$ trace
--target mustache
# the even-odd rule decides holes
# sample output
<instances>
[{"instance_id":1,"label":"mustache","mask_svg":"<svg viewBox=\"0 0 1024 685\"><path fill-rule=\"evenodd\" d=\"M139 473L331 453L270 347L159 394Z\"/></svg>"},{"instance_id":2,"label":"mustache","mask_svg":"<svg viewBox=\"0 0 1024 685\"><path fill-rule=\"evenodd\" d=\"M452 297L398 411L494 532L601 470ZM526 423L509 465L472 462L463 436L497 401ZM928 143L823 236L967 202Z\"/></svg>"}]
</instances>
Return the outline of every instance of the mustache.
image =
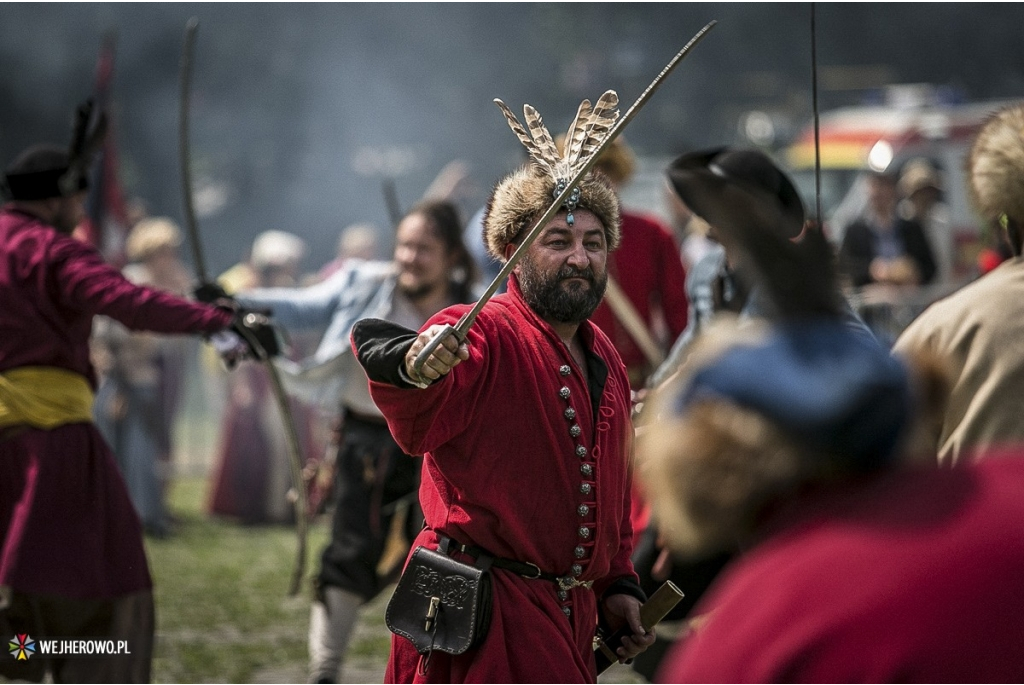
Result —
<instances>
[{"instance_id":1,"label":"mustache","mask_svg":"<svg viewBox=\"0 0 1024 685\"><path fill-rule=\"evenodd\" d=\"M556 279L560 281L572 278L583 278L593 285L595 282L595 276L593 271L591 268L579 269L569 266L567 266L560 269L556 274Z\"/></svg>"}]
</instances>

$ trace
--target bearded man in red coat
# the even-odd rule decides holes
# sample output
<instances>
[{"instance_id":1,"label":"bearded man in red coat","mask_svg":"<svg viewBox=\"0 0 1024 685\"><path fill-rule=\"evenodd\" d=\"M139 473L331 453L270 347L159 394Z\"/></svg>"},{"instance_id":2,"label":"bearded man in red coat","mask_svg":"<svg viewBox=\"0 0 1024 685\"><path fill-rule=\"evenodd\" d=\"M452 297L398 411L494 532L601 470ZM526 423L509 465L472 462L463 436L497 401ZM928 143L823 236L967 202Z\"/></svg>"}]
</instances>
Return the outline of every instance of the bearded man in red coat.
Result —
<instances>
[{"instance_id":1,"label":"bearded man in red coat","mask_svg":"<svg viewBox=\"0 0 1024 685\"><path fill-rule=\"evenodd\" d=\"M10 679L40 682L49 670L53 682L149 682L154 626L152 583L143 546L142 529L113 456L91 419L97 380L90 358L88 342L95 314L110 316L130 329L169 333L217 333L233 352L238 336L223 332L235 320L232 312L178 298L154 289L133 284L102 259L97 250L69 235L84 215L86 178L75 170L87 167L61 148L40 145L24 151L5 171L5 191L12 201L0 209L0 397L0 634L18 640L15 658L0 659L0 675ZM109 656L30 658L36 642L51 639L99 639L123 642L129 652Z\"/></svg>"},{"instance_id":2,"label":"bearded man in red coat","mask_svg":"<svg viewBox=\"0 0 1024 685\"><path fill-rule=\"evenodd\" d=\"M420 497L426 524L415 545L447 550L454 559L471 564L481 556L492 557L493 602L489 631L481 644L457 656L435 651L421 656L409 640L395 635L386 675L391 682L594 682L597 676L592 642L599 623L612 630L628 626L631 633L616 648L621 661L634 657L654 641L654 634L640 626L639 607L644 598L631 564L630 473L633 434L630 419L630 388L624 365L608 337L587 319L601 300L606 281L608 253L620 240L619 202L609 182L600 173L589 173L565 207L545 227L510 274L507 292L488 301L461 345L448 336L417 374L413 360L443 325L456 323L470 306L453 306L432 317L418 335L379 321L364 320L352 331L353 346L369 377L371 394L405 453L424 456ZM560 190L552 167L535 161L501 181L490 199L484 221L485 241L492 256L506 261Z\"/></svg>"}]
</instances>

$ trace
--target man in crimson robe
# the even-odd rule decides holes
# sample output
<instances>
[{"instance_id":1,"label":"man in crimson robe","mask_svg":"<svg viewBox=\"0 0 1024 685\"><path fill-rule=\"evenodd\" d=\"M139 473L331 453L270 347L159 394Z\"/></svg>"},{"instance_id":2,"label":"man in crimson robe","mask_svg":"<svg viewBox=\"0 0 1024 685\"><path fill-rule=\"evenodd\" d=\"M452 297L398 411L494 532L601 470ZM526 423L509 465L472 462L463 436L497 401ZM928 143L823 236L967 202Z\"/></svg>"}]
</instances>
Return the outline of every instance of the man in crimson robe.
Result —
<instances>
[{"instance_id":1,"label":"man in crimson robe","mask_svg":"<svg viewBox=\"0 0 1024 685\"><path fill-rule=\"evenodd\" d=\"M185 300L129 281L101 258L97 250L69 235L82 218L87 179L75 169L87 167L61 148L37 145L23 152L5 171L5 191L12 201L0 209L0 398L0 636L19 636L19 647L50 638L124 641L128 652L106 657L29 658L0 659L0 675L14 680L41 681L48 670L53 682L149 682L154 630L152 583L143 546L142 529L111 451L91 421L96 379L87 344L95 315L107 315L133 330L215 334L233 354L241 339L224 330L233 325L233 312Z\"/></svg>"},{"instance_id":2,"label":"man in crimson robe","mask_svg":"<svg viewBox=\"0 0 1024 685\"><path fill-rule=\"evenodd\" d=\"M415 543L435 550L445 540L453 558L470 564L481 555L492 556L493 604L489 632L481 644L458 656L435 651L423 658L406 638L394 636L386 677L393 682L594 682L597 676L592 642L599 623L610 631L628 626L629 634L616 647L620 660L630 659L654 641L653 631L645 631L639 620L639 605L645 598L631 564L630 469L633 431L630 419L630 388L624 365L607 336L588 320L603 296L609 251L620 243L619 201L606 177L591 173L577 186L579 191L543 230L511 273L507 292L488 301L462 344L448 336L418 373L412 360L444 324L455 324L470 306L453 306L432 317L418 334L378 320L364 320L353 329L353 346L370 379L371 394L405 453L424 456L420 496L426 523ZM484 237L491 255L506 261L554 197L558 181L536 164L516 171L497 185L484 220Z\"/></svg>"}]
</instances>

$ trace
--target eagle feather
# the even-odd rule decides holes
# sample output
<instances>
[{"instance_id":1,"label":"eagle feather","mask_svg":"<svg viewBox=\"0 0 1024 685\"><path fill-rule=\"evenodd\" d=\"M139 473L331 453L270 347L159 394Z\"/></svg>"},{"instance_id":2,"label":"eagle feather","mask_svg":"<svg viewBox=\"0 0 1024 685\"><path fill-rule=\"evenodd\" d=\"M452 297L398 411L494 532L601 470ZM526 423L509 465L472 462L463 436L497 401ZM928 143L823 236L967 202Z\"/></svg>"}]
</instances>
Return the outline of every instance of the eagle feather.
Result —
<instances>
[{"instance_id":1,"label":"eagle feather","mask_svg":"<svg viewBox=\"0 0 1024 685\"><path fill-rule=\"evenodd\" d=\"M612 90L607 90L592 107L590 100L583 100L565 138L566 142L561 153L536 109L528 104L524 105L525 127L500 98L493 101L500 108L509 126L526 148L534 162L557 179L571 177L586 164L604 140L619 116L617 94Z\"/></svg>"},{"instance_id":2,"label":"eagle feather","mask_svg":"<svg viewBox=\"0 0 1024 685\"><path fill-rule=\"evenodd\" d=\"M540 150L513 112L499 99L495 99L494 102L500 109L504 115L509 126L526 148L532 158L538 163L548 168L552 173L553 171L543 159Z\"/></svg>"}]
</instances>

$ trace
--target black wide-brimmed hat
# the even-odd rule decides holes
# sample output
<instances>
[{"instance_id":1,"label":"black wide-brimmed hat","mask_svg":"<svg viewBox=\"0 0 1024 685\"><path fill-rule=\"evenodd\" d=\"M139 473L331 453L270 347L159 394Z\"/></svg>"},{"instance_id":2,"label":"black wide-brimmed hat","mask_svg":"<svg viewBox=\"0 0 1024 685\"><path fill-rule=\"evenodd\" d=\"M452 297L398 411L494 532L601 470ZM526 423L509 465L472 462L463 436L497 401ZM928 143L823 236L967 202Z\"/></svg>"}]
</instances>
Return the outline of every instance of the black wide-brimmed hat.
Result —
<instances>
[{"instance_id":1,"label":"black wide-brimmed hat","mask_svg":"<svg viewBox=\"0 0 1024 685\"><path fill-rule=\"evenodd\" d=\"M780 237L789 239L797 237L801 233L805 218L804 207L797 190L783 172L777 168L765 154L756 150L721 147L715 149L685 154L673 161L667 172L675 191L692 211L713 226L725 230L739 231L759 228L768 230Z\"/></svg>"}]
</instances>

